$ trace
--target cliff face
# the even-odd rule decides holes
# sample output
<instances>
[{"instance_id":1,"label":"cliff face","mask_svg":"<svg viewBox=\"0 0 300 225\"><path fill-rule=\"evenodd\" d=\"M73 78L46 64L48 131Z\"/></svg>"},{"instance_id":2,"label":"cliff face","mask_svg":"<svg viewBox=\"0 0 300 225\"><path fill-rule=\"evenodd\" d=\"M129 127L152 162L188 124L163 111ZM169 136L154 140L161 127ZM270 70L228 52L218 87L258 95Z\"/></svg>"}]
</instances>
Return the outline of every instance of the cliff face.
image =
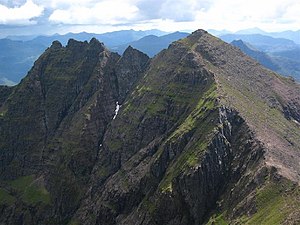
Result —
<instances>
[{"instance_id":1,"label":"cliff face","mask_svg":"<svg viewBox=\"0 0 300 225\"><path fill-rule=\"evenodd\" d=\"M282 224L298 224L300 211L297 207L299 200L299 166L300 132L299 128L300 102L300 86L263 68L238 50L199 29L188 37L172 44L151 60L144 54L130 47L120 56L110 52L94 38L89 43L70 40L66 48L56 42L42 55L23 82L5 96L0 107L1 143L1 177L0 198L1 222L8 224L187 224Z\"/></svg>"},{"instance_id":2,"label":"cliff face","mask_svg":"<svg viewBox=\"0 0 300 225\"><path fill-rule=\"evenodd\" d=\"M23 220L37 223L41 221L55 222L63 221L73 213L87 187L86 184L97 157L98 149L104 134L115 113L116 102L124 97L125 93L118 90L129 90L141 74L148 61L148 57L134 49L129 49L123 57L108 51L97 39L92 39L89 43L70 40L65 48L58 42L54 42L50 48L39 58L26 78L16 87L14 92L1 108L3 115L1 119L1 178L8 180L8 184L3 185L4 189L15 198L13 192L17 191L16 202L26 208L34 205L39 211L43 211L39 205L39 195L33 205L23 200L23 195L27 185L37 182L47 198L51 196L51 201L41 202L51 210L45 219L43 214L37 218L30 212L28 216L25 210ZM118 79L122 79L126 66L132 69L130 82L118 84ZM10 183L10 179L21 183L22 187L18 191ZM130 61L130 55L142 56L139 62ZM14 223L19 219L16 213L9 223ZM30 180L30 183L23 183L23 179ZM6 220L7 215L2 215ZM51 218L52 214L57 217Z\"/></svg>"}]
</instances>

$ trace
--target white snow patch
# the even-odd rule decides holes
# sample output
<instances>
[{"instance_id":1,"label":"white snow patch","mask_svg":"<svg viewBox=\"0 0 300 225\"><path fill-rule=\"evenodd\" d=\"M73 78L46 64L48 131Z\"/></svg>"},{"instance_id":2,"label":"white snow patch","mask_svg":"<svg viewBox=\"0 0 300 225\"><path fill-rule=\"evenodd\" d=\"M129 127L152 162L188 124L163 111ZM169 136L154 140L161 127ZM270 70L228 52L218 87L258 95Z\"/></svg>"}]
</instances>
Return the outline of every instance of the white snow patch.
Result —
<instances>
[{"instance_id":1,"label":"white snow patch","mask_svg":"<svg viewBox=\"0 0 300 225\"><path fill-rule=\"evenodd\" d=\"M291 120L296 123L298 125L300 125L300 124L297 120L293 119Z\"/></svg>"},{"instance_id":2,"label":"white snow patch","mask_svg":"<svg viewBox=\"0 0 300 225\"><path fill-rule=\"evenodd\" d=\"M121 106L121 104L120 106L117 100L116 105L115 114L113 118L113 120L117 117L119 110Z\"/></svg>"}]
</instances>

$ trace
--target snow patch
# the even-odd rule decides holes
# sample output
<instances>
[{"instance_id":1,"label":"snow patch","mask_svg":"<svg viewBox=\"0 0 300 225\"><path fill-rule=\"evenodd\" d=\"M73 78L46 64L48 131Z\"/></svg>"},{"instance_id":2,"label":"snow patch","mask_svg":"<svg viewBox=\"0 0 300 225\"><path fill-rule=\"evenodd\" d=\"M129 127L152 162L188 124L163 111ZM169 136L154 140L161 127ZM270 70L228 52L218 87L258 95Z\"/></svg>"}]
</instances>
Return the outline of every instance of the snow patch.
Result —
<instances>
[{"instance_id":1,"label":"snow patch","mask_svg":"<svg viewBox=\"0 0 300 225\"><path fill-rule=\"evenodd\" d=\"M300 125L300 124L297 120L293 119L291 120L298 125Z\"/></svg>"},{"instance_id":2,"label":"snow patch","mask_svg":"<svg viewBox=\"0 0 300 225\"><path fill-rule=\"evenodd\" d=\"M117 116L120 108L122 106L120 105L119 104L117 100L116 105L115 114L113 118L113 120L116 119Z\"/></svg>"}]
</instances>

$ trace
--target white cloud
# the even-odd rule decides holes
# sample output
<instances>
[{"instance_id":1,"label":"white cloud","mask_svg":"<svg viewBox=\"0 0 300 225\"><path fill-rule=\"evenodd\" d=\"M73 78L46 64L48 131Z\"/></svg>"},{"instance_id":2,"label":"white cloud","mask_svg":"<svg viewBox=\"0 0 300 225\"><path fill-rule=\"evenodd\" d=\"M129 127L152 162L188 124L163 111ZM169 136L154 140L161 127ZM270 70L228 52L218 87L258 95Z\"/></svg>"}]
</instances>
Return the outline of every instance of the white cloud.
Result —
<instances>
[{"instance_id":1,"label":"white cloud","mask_svg":"<svg viewBox=\"0 0 300 225\"><path fill-rule=\"evenodd\" d=\"M138 9L135 5L131 4L128 2L120 0L110 1L112 0L106 0L93 4L82 5L78 0L78 4L70 5L70 7L65 9L60 9L54 10L49 19L51 22L69 24L109 24L113 25L131 22L137 17Z\"/></svg>"},{"instance_id":2,"label":"white cloud","mask_svg":"<svg viewBox=\"0 0 300 225\"><path fill-rule=\"evenodd\" d=\"M106 30L114 30L126 28L141 29L155 28L169 31L182 30L193 30L198 28L209 29L225 29L233 31L249 28L256 27L269 31L293 29L300 29L300 4L299 0L195 0L0 0L0 24L33 24L36 20L40 23L50 22L48 24L73 25L82 25L81 28L85 26L92 30L93 25L98 25ZM39 18L32 20L35 16ZM44 15L42 13L45 8Z\"/></svg>"},{"instance_id":3,"label":"white cloud","mask_svg":"<svg viewBox=\"0 0 300 225\"><path fill-rule=\"evenodd\" d=\"M26 3L18 7L17 6L12 8L10 8L4 5L0 4L0 24L13 24L28 25L37 23L33 20L33 18L41 16L44 10L44 8L32 2L32 0L27 0Z\"/></svg>"},{"instance_id":4,"label":"white cloud","mask_svg":"<svg viewBox=\"0 0 300 225\"><path fill-rule=\"evenodd\" d=\"M47 8L58 9L66 9L70 8L74 6L89 7L102 1L100 0L36 0L34 1L40 5L42 5Z\"/></svg>"},{"instance_id":5,"label":"white cloud","mask_svg":"<svg viewBox=\"0 0 300 225\"><path fill-rule=\"evenodd\" d=\"M296 15L300 13L298 9L297 13L288 12L288 9L295 9L298 4L299 6L298 0L250 0L252 1L244 0L214 0L214 4L206 12L202 11L198 12L197 20L203 26L216 29L227 29L235 31L236 30L254 27L259 27L266 30L291 29L300 29L300 17ZM283 24L283 21L289 19L289 24Z\"/></svg>"},{"instance_id":6,"label":"white cloud","mask_svg":"<svg viewBox=\"0 0 300 225\"><path fill-rule=\"evenodd\" d=\"M234 31L236 30L254 27L258 27L269 30L288 29L300 29L299 5L298 0L205 0L107 0L34 0L43 6L52 8L54 10L49 19L52 23L91 25L90 24L121 26L127 23L133 28L138 27L145 30L149 27L170 30L178 30L182 28L191 30L196 28L213 29L226 29Z\"/></svg>"}]
</instances>

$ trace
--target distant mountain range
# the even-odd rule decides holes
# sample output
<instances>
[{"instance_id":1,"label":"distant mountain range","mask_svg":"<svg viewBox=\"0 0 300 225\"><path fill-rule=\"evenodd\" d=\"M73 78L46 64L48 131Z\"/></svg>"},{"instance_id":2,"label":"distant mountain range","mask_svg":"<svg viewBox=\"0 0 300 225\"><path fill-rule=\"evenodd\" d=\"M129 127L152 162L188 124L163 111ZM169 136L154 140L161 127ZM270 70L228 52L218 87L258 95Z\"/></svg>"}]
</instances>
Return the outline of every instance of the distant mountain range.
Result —
<instances>
[{"instance_id":1,"label":"distant mountain range","mask_svg":"<svg viewBox=\"0 0 300 225\"><path fill-rule=\"evenodd\" d=\"M293 76L296 80L300 82L300 59L295 57L293 60L293 56L297 56L295 55L289 54L289 52L284 52L278 53L278 56L274 55L263 52L258 50L254 47L247 43L241 40L235 40L231 42L231 44L237 47L246 54L256 60L262 65L274 71L283 75L289 76Z\"/></svg>"},{"instance_id":2,"label":"distant mountain range","mask_svg":"<svg viewBox=\"0 0 300 225\"><path fill-rule=\"evenodd\" d=\"M34 62L47 47L42 44L33 42L30 43L21 41L16 41L8 39L1 39L0 42L0 84L12 85L19 82L27 73L32 66Z\"/></svg>"},{"instance_id":3,"label":"distant mountain range","mask_svg":"<svg viewBox=\"0 0 300 225\"><path fill-rule=\"evenodd\" d=\"M300 44L300 30L296 31L286 30L288 31L278 32L266 32L258 28L254 28L250 29L242 30L235 33L238 34L258 34L267 35L276 38L283 38L288 39L293 41L297 44Z\"/></svg>"},{"instance_id":4,"label":"distant mountain range","mask_svg":"<svg viewBox=\"0 0 300 225\"><path fill-rule=\"evenodd\" d=\"M123 53L128 46L129 45L145 53L149 56L152 57L158 53L163 49L168 48L169 44L180 39L187 37L190 33L177 32L165 35L159 37L155 35L149 35L142 38L136 41L135 41L118 46L111 48L112 51L116 51L120 54L124 54Z\"/></svg>"},{"instance_id":5,"label":"distant mountain range","mask_svg":"<svg viewBox=\"0 0 300 225\"><path fill-rule=\"evenodd\" d=\"M115 46L128 43L133 41L138 40L148 35L155 35L159 36L167 34L167 32L165 32L158 30L134 31L136 30L123 30L119 31L111 32L100 34L83 32L79 33L68 33L64 35L60 35L58 34L51 36L40 36L35 38L31 40L30 41L34 43L38 43L42 44L46 46L50 46L53 41L56 40L60 41L65 46L70 38L81 41L88 41L92 39L93 38L95 38L99 40L109 47Z\"/></svg>"},{"instance_id":6,"label":"distant mountain range","mask_svg":"<svg viewBox=\"0 0 300 225\"><path fill-rule=\"evenodd\" d=\"M295 34L296 36L297 32L290 32L286 32L276 33L255 34L241 34L237 33L233 34L220 35L219 37L223 40L234 45L242 50L246 54L250 56L266 67L276 72L286 76L290 76L294 77L298 81L300 81L300 45L297 44L292 40L285 38L268 36L265 34L272 35L282 36L290 34ZM260 31L256 29L257 33ZM242 33L247 31L241 31ZM259 32L263 33L263 31Z\"/></svg>"},{"instance_id":7,"label":"distant mountain range","mask_svg":"<svg viewBox=\"0 0 300 225\"><path fill-rule=\"evenodd\" d=\"M227 34L225 35L221 35L220 38L224 41L228 43L229 43L235 40L242 40L253 45L257 48L262 51L271 52L277 52L281 51L292 50L300 47L293 41L288 39L282 38L275 38L270 36L259 34Z\"/></svg>"},{"instance_id":8,"label":"distant mountain range","mask_svg":"<svg viewBox=\"0 0 300 225\"><path fill-rule=\"evenodd\" d=\"M5 39L0 39L0 84L11 85L17 84L27 73L33 65L33 63L44 50L48 48L54 40L58 40L62 45L66 45L69 39L72 38L81 41L89 41L94 37L102 42L112 51L122 54L129 45L143 52L152 57L165 48L172 42L186 37L188 33L181 32L169 33L158 30L137 31L131 30L124 30L101 34L89 33L84 32L80 33L70 33L62 35L57 34L50 36L10 36ZM228 43L238 40L243 40L248 46L251 45L253 50L255 48L254 54L257 60L268 68L285 75L290 75L299 80L300 31L289 31L273 33L268 33L257 28L254 28L231 33L225 30L220 31L214 30L208 30L212 33ZM247 54L253 57L252 51L243 51ZM258 51L260 56L257 56Z\"/></svg>"}]
</instances>

